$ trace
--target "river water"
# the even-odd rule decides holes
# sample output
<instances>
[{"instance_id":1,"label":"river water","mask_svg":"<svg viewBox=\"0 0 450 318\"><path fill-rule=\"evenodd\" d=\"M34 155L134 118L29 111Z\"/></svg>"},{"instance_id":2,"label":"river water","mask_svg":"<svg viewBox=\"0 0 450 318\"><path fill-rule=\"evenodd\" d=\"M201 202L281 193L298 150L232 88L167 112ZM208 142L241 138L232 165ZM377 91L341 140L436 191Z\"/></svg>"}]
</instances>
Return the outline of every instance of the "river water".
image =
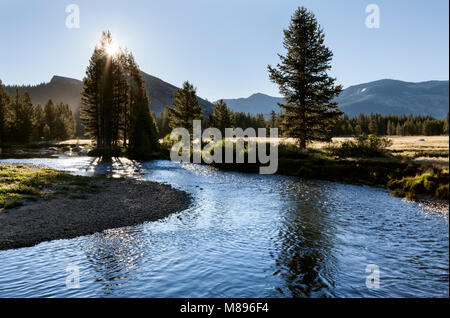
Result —
<instances>
[{"instance_id":1,"label":"river water","mask_svg":"<svg viewBox=\"0 0 450 318\"><path fill-rule=\"evenodd\" d=\"M385 189L295 178L275 175L260 175L218 171L206 166L159 161L138 163L123 159L117 160L112 164L101 163L89 157L59 157L61 158L10 159L1 161L39 164L81 175L105 174L138 178L167 183L193 194L194 202L189 209L156 222L116 229L74 239L45 242L33 247L0 251L0 297L290 297L449 297L449 235L448 212L392 197ZM80 288L68 288L66 281L71 273L68 268L79 269ZM379 270L379 287L365 283L373 272L374 264Z\"/></svg>"}]
</instances>

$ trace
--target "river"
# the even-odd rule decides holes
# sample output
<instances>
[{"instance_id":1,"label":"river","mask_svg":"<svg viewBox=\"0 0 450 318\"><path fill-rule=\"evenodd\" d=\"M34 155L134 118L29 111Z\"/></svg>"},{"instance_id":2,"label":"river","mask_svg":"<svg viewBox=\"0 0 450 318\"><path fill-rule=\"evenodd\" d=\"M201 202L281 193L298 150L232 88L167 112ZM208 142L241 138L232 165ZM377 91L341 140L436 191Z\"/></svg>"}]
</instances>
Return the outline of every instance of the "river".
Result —
<instances>
[{"instance_id":1,"label":"river","mask_svg":"<svg viewBox=\"0 0 450 318\"><path fill-rule=\"evenodd\" d=\"M449 297L449 235L448 212L390 196L386 189L296 178L276 175L261 175L219 171L206 166L159 161L138 163L125 159L116 160L113 164L100 163L90 157L61 157L57 158L5 159L0 162L18 162L38 164L80 175L108 174L114 177L124 176L166 183L193 194L194 203L188 210L172 215L160 221L106 231L73 239L44 242L36 246L12 250L0 251L0 297L357 297ZM379 269L379 288L367 288L367 265L376 265ZM67 288L68 265L79 269L80 288Z\"/></svg>"}]
</instances>

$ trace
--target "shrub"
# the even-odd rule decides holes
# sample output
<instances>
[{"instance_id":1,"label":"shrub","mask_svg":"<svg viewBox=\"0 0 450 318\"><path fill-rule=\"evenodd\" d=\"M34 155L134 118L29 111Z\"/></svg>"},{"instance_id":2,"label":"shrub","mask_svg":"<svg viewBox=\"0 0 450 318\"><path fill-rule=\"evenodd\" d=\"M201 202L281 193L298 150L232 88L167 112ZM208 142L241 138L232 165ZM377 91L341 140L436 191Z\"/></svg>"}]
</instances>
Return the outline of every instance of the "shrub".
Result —
<instances>
[{"instance_id":1,"label":"shrub","mask_svg":"<svg viewBox=\"0 0 450 318\"><path fill-rule=\"evenodd\" d=\"M379 137L375 135L361 135L356 141L350 140L344 141L341 145L337 147L332 147L328 149L331 153L340 157L380 157L385 156L387 152L387 148L392 145L392 141L386 137Z\"/></svg>"},{"instance_id":2,"label":"shrub","mask_svg":"<svg viewBox=\"0 0 450 318\"><path fill-rule=\"evenodd\" d=\"M436 188L437 178L429 173L425 173L414 177L404 177L400 180L391 179L387 184L388 188L392 189L391 195L399 197L406 197L410 199L414 199L418 194L432 194L436 193L438 197ZM445 191L444 189L440 191Z\"/></svg>"},{"instance_id":3,"label":"shrub","mask_svg":"<svg viewBox=\"0 0 450 318\"><path fill-rule=\"evenodd\" d=\"M449 199L449 184L444 184L446 185L440 185L436 190L435 195L437 198L444 199Z\"/></svg>"}]
</instances>

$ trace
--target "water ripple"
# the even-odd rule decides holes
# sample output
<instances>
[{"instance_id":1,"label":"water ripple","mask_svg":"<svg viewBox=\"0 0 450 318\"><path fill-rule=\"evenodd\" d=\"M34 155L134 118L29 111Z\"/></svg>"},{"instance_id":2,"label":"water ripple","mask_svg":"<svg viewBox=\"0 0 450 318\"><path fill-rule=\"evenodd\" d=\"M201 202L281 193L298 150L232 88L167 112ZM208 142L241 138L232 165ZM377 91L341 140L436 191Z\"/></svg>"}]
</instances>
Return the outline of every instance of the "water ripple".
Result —
<instances>
[{"instance_id":1,"label":"water ripple","mask_svg":"<svg viewBox=\"0 0 450 318\"><path fill-rule=\"evenodd\" d=\"M61 157L59 158L11 159L2 161L33 163L83 175L107 174L113 177L125 176L167 183L192 194L195 200L191 208L158 221L135 226L109 230L75 239L45 242L33 247L0 252L0 297L293 297L449 297L449 245L448 216L438 207L413 203L392 197L383 189L277 176L265 176L219 171L206 166L159 161L140 163L121 158L108 165L87 157ZM369 289L366 285L366 267L369 263L380 267L380 289ZM80 274L80 289L69 289L66 285L68 264L78 266Z\"/></svg>"}]
</instances>

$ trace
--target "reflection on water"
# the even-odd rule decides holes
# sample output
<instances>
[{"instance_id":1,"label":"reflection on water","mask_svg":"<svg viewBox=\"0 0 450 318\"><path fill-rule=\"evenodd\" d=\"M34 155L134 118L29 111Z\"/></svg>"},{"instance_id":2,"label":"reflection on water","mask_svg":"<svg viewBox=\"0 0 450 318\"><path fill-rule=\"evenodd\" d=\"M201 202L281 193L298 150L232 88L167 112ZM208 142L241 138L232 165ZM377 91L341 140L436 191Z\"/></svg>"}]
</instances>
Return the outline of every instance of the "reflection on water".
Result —
<instances>
[{"instance_id":1,"label":"reflection on water","mask_svg":"<svg viewBox=\"0 0 450 318\"><path fill-rule=\"evenodd\" d=\"M90 240L83 241L80 247L86 254L86 258L94 272L96 277L95 281L101 285L105 295L114 294L115 287L120 285L129 278L139 265L143 258L146 244L145 238L140 231L135 231L125 228L113 229L92 235Z\"/></svg>"},{"instance_id":2,"label":"reflection on water","mask_svg":"<svg viewBox=\"0 0 450 318\"><path fill-rule=\"evenodd\" d=\"M194 203L191 208L156 222L106 231L74 239L45 242L33 247L0 252L0 296L27 297L35 296L54 297L83 297L94 296L117 297L383 297L449 297L449 267L448 214L439 214L434 207L426 207L391 197L387 190L278 176L247 175L240 173L218 171L205 166L158 161L139 163L122 158L106 163L87 157L61 157L9 160L44 165L81 175L107 174L113 177L130 177L168 183L193 195ZM368 289L365 284L366 276L365 269L368 264L377 264L381 271L380 289ZM75 265L80 267L80 289L66 289L67 265Z\"/></svg>"},{"instance_id":3,"label":"reflection on water","mask_svg":"<svg viewBox=\"0 0 450 318\"><path fill-rule=\"evenodd\" d=\"M289 294L280 289L281 293L296 297L328 296L330 287L333 283L333 269L336 265L336 261L333 255L333 244L335 233L332 212L328 211L321 201L326 197L327 188L314 185L308 185L296 183L286 195L290 203L283 218L279 234L275 239L275 243L279 252L276 258L279 273L285 279Z\"/></svg>"}]
</instances>

